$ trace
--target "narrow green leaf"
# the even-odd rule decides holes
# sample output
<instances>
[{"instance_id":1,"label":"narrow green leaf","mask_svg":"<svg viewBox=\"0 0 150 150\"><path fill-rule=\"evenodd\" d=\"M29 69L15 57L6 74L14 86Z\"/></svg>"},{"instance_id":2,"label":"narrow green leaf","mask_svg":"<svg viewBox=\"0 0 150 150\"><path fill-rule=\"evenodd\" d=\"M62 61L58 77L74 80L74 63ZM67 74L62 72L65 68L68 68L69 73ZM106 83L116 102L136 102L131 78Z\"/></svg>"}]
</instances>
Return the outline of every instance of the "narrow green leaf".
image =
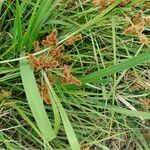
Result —
<instances>
[{"instance_id":1,"label":"narrow green leaf","mask_svg":"<svg viewBox=\"0 0 150 150\"><path fill-rule=\"evenodd\" d=\"M5 144L6 148L9 150L13 150L13 148L9 142L9 140L5 139L5 138L2 131L0 131L0 144L1 142Z\"/></svg>"},{"instance_id":2,"label":"narrow green leaf","mask_svg":"<svg viewBox=\"0 0 150 150\"><path fill-rule=\"evenodd\" d=\"M16 10L15 19L13 31L13 38L14 36L12 44L13 43L15 43L17 41L16 49L19 50L21 49L23 42L23 31L22 18L21 20L22 14L22 6L20 5L18 0L16 2Z\"/></svg>"},{"instance_id":3,"label":"narrow green leaf","mask_svg":"<svg viewBox=\"0 0 150 150\"><path fill-rule=\"evenodd\" d=\"M150 119L150 113L146 112L138 111L134 111L123 108L120 108L116 106L109 106L111 107L107 106L109 107L105 109L107 109L111 111L112 111L122 114L129 116L138 117L143 117L143 119Z\"/></svg>"},{"instance_id":4,"label":"narrow green leaf","mask_svg":"<svg viewBox=\"0 0 150 150\"><path fill-rule=\"evenodd\" d=\"M27 98L29 105L34 117L39 128L44 138L44 140L48 141L52 140L55 136L55 134L53 130L50 122L47 116L46 112L44 108L43 101L41 98L36 82L34 75L33 70L29 64L27 59L20 61L20 68L21 76L23 84Z\"/></svg>"},{"instance_id":5,"label":"narrow green leaf","mask_svg":"<svg viewBox=\"0 0 150 150\"><path fill-rule=\"evenodd\" d=\"M16 73L12 73L5 75L5 76L0 78L0 83L5 81L8 80L15 78L20 76L20 73L18 72L14 72Z\"/></svg>"},{"instance_id":6,"label":"narrow green leaf","mask_svg":"<svg viewBox=\"0 0 150 150\"><path fill-rule=\"evenodd\" d=\"M61 114L61 119L62 119L65 130L70 144L72 150L80 150L80 144L79 144L76 136L70 122L64 109L61 103L59 98L53 89L49 82L47 82L48 86L53 98L54 99L59 110L60 116ZM43 75L46 81L48 81L48 80L47 76L44 72Z\"/></svg>"},{"instance_id":7,"label":"narrow green leaf","mask_svg":"<svg viewBox=\"0 0 150 150\"><path fill-rule=\"evenodd\" d=\"M55 121L54 126L54 130L56 134L58 133L60 126L61 120L59 112L59 110L55 101L53 98L51 93L49 89L48 88L48 92L51 98L53 111L54 113L54 123ZM48 85L49 85L49 81L46 77L45 80L47 84Z\"/></svg>"},{"instance_id":8,"label":"narrow green leaf","mask_svg":"<svg viewBox=\"0 0 150 150\"><path fill-rule=\"evenodd\" d=\"M25 38L24 42L31 46L32 42L32 40L34 40L37 36L36 32L37 34L43 26L43 25L50 16L51 16L52 12L56 7L58 5L62 2L62 0L58 0L54 2L51 0L46 0L48 1L44 0L46 1L37 0L36 4L35 5L34 10L32 14L31 19L30 18L29 22L26 34L25 33Z\"/></svg>"},{"instance_id":9,"label":"narrow green leaf","mask_svg":"<svg viewBox=\"0 0 150 150\"><path fill-rule=\"evenodd\" d=\"M21 117L22 115L22 117L32 128L41 138L42 136L42 135L35 125L33 123L26 115L18 106L14 104L13 106L18 112Z\"/></svg>"},{"instance_id":10,"label":"narrow green leaf","mask_svg":"<svg viewBox=\"0 0 150 150\"><path fill-rule=\"evenodd\" d=\"M95 73L90 73L90 74L80 78L80 79L83 83L90 82L96 82L94 81L98 80L103 77L119 72L124 70L129 69L133 67L137 66L137 65L149 60L150 60L150 53L149 51L136 57L131 58L127 60L116 65L111 66L106 68L99 71L93 72Z\"/></svg>"},{"instance_id":11,"label":"narrow green leaf","mask_svg":"<svg viewBox=\"0 0 150 150\"><path fill-rule=\"evenodd\" d=\"M96 108L103 108L109 110L109 111L118 113L123 114L128 116L137 117L142 117L144 119L150 119L150 113L149 112L135 111L130 110L116 106L108 105L106 107L104 103L99 103L99 106L93 105L89 105Z\"/></svg>"}]
</instances>

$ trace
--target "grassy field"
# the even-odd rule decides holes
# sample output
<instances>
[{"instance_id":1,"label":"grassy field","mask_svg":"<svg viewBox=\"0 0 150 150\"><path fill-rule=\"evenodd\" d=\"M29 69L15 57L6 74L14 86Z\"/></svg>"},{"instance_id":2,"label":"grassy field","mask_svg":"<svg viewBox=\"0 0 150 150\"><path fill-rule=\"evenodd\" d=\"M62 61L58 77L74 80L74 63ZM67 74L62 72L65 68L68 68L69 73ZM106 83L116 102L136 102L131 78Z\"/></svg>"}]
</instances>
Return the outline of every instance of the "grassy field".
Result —
<instances>
[{"instance_id":1,"label":"grassy field","mask_svg":"<svg viewBox=\"0 0 150 150\"><path fill-rule=\"evenodd\" d=\"M150 2L147 0L129 0L110 2L111 0L105 4L101 4L102 0L31 0L0 0L0 149L17 150L37 149L38 150L53 150L51 149L65 150L150 150L150 144L150 47L149 43L150 39Z\"/></svg>"}]
</instances>

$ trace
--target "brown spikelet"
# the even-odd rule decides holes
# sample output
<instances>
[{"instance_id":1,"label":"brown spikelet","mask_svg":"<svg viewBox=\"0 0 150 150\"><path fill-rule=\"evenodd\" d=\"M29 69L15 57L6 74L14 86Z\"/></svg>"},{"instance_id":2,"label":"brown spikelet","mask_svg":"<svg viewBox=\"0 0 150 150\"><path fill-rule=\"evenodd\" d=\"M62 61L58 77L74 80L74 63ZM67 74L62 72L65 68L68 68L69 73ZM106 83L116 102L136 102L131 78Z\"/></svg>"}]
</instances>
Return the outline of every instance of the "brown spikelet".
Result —
<instances>
[{"instance_id":1,"label":"brown spikelet","mask_svg":"<svg viewBox=\"0 0 150 150\"><path fill-rule=\"evenodd\" d=\"M0 92L0 97L1 99L6 98L10 98L12 94L12 93L13 92L2 89Z\"/></svg>"},{"instance_id":2,"label":"brown spikelet","mask_svg":"<svg viewBox=\"0 0 150 150\"><path fill-rule=\"evenodd\" d=\"M144 23L144 21L143 12L141 11L139 12L134 16L131 18L131 21L134 25L139 26L144 26L145 21Z\"/></svg>"},{"instance_id":3,"label":"brown spikelet","mask_svg":"<svg viewBox=\"0 0 150 150\"><path fill-rule=\"evenodd\" d=\"M105 9L115 2L115 0L93 0L93 4L98 7L98 10L101 11Z\"/></svg>"},{"instance_id":4,"label":"brown spikelet","mask_svg":"<svg viewBox=\"0 0 150 150\"><path fill-rule=\"evenodd\" d=\"M69 67L70 66L64 65L64 69L63 67L64 71L63 69L63 74L65 81L64 79L65 83L69 83L74 84L78 86L81 86L82 85L81 81L80 81L75 77L72 75L71 76L71 71Z\"/></svg>"},{"instance_id":5,"label":"brown spikelet","mask_svg":"<svg viewBox=\"0 0 150 150\"><path fill-rule=\"evenodd\" d=\"M149 109L150 105L150 98L146 98L148 99L140 99L140 101L139 101L143 107L147 110Z\"/></svg>"},{"instance_id":6,"label":"brown spikelet","mask_svg":"<svg viewBox=\"0 0 150 150\"><path fill-rule=\"evenodd\" d=\"M63 70L63 76L66 77L70 76L71 72L71 71L68 65L64 65Z\"/></svg>"},{"instance_id":7,"label":"brown spikelet","mask_svg":"<svg viewBox=\"0 0 150 150\"><path fill-rule=\"evenodd\" d=\"M57 29L53 29L51 33L51 34L46 37L46 40L43 40L42 43L44 46L56 46L58 43L57 36L58 32Z\"/></svg>"},{"instance_id":8,"label":"brown spikelet","mask_svg":"<svg viewBox=\"0 0 150 150\"><path fill-rule=\"evenodd\" d=\"M51 35L52 36L56 38L58 34L58 33L57 29L53 29Z\"/></svg>"},{"instance_id":9,"label":"brown spikelet","mask_svg":"<svg viewBox=\"0 0 150 150\"><path fill-rule=\"evenodd\" d=\"M49 46L50 45L48 41L47 40L43 40L42 43L42 45L47 46Z\"/></svg>"},{"instance_id":10,"label":"brown spikelet","mask_svg":"<svg viewBox=\"0 0 150 150\"><path fill-rule=\"evenodd\" d=\"M34 48L35 52L40 51L39 41L34 41Z\"/></svg>"},{"instance_id":11,"label":"brown spikelet","mask_svg":"<svg viewBox=\"0 0 150 150\"><path fill-rule=\"evenodd\" d=\"M133 34L137 34L137 30L135 26L128 25L125 29L124 34L127 35Z\"/></svg>"},{"instance_id":12,"label":"brown spikelet","mask_svg":"<svg viewBox=\"0 0 150 150\"><path fill-rule=\"evenodd\" d=\"M144 13L140 12L138 13L134 16L131 18L131 22L133 23L129 23L125 29L124 33L127 34L132 34L136 35L143 32L145 23L143 16L143 14Z\"/></svg>"},{"instance_id":13,"label":"brown spikelet","mask_svg":"<svg viewBox=\"0 0 150 150\"><path fill-rule=\"evenodd\" d=\"M142 43L147 45L149 42L147 37L143 34L139 34L137 35L139 39L141 42Z\"/></svg>"},{"instance_id":14,"label":"brown spikelet","mask_svg":"<svg viewBox=\"0 0 150 150\"><path fill-rule=\"evenodd\" d=\"M150 43L149 42L147 37L143 34L141 33L144 31L144 27L146 23L146 20L144 16L143 17L143 13L141 10L140 12L136 14L136 15L131 18L131 22L133 23L129 23L125 29L124 34L127 35L133 35L137 36L141 43L146 44ZM147 21L148 23L148 20Z\"/></svg>"},{"instance_id":15,"label":"brown spikelet","mask_svg":"<svg viewBox=\"0 0 150 150\"><path fill-rule=\"evenodd\" d=\"M69 62L70 60L70 58L63 53L64 48L65 47L61 45L57 47L52 49L49 53L49 56L53 58L51 59L54 60L60 63L61 65L62 61Z\"/></svg>"},{"instance_id":16,"label":"brown spikelet","mask_svg":"<svg viewBox=\"0 0 150 150\"><path fill-rule=\"evenodd\" d=\"M145 25L150 25L150 17L144 17Z\"/></svg>"},{"instance_id":17,"label":"brown spikelet","mask_svg":"<svg viewBox=\"0 0 150 150\"><path fill-rule=\"evenodd\" d=\"M103 11L104 10L114 3L115 3L116 0L94 0L92 1L95 6L97 6L99 11ZM122 0L122 1L119 5L120 7L124 7L125 6L132 1L130 0Z\"/></svg>"},{"instance_id":18,"label":"brown spikelet","mask_svg":"<svg viewBox=\"0 0 150 150\"><path fill-rule=\"evenodd\" d=\"M81 81L77 79L77 78L72 75L70 75L70 77L68 79L69 82L68 83L74 84L78 86L81 86L82 85Z\"/></svg>"},{"instance_id":19,"label":"brown spikelet","mask_svg":"<svg viewBox=\"0 0 150 150\"><path fill-rule=\"evenodd\" d=\"M60 46L53 49L52 50L49 54L51 55L49 56L52 56L54 58L60 58L60 56L62 52L64 49L64 48L61 44Z\"/></svg>"},{"instance_id":20,"label":"brown spikelet","mask_svg":"<svg viewBox=\"0 0 150 150\"><path fill-rule=\"evenodd\" d=\"M49 61L48 61L46 65L48 69L49 68L55 68L59 65L57 61L51 61L53 60Z\"/></svg>"},{"instance_id":21,"label":"brown spikelet","mask_svg":"<svg viewBox=\"0 0 150 150\"><path fill-rule=\"evenodd\" d=\"M102 5L102 0L94 0L92 1L95 6L99 6Z\"/></svg>"},{"instance_id":22,"label":"brown spikelet","mask_svg":"<svg viewBox=\"0 0 150 150\"><path fill-rule=\"evenodd\" d=\"M45 69L46 67L46 63L47 63L45 55L42 55L38 57L38 61L41 68L41 69Z\"/></svg>"},{"instance_id":23,"label":"brown spikelet","mask_svg":"<svg viewBox=\"0 0 150 150\"><path fill-rule=\"evenodd\" d=\"M65 45L70 46L68 45L73 45L73 43L82 39L82 35L80 34L78 35L76 35L71 37L67 40L65 41Z\"/></svg>"},{"instance_id":24,"label":"brown spikelet","mask_svg":"<svg viewBox=\"0 0 150 150\"><path fill-rule=\"evenodd\" d=\"M122 7L126 6L127 4L131 2L131 0L122 0L122 1L119 6Z\"/></svg>"},{"instance_id":25,"label":"brown spikelet","mask_svg":"<svg viewBox=\"0 0 150 150\"><path fill-rule=\"evenodd\" d=\"M33 55L28 53L24 54L27 56L28 56L29 61L34 70L37 71L40 69L41 69L41 64L40 64L38 59Z\"/></svg>"},{"instance_id":26,"label":"brown spikelet","mask_svg":"<svg viewBox=\"0 0 150 150\"><path fill-rule=\"evenodd\" d=\"M43 85L40 89L41 90L40 93L42 98L47 104L51 104L51 100L49 95L47 86Z\"/></svg>"},{"instance_id":27,"label":"brown spikelet","mask_svg":"<svg viewBox=\"0 0 150 150\"><path fill-rule=\"evenodd\" d=\"M130 71L126 72L125 76L125 80L128 80L126 81L130 80L131 81L136 80L136 77L133 71L129 70Z\"/></svg>"}]
</instances>

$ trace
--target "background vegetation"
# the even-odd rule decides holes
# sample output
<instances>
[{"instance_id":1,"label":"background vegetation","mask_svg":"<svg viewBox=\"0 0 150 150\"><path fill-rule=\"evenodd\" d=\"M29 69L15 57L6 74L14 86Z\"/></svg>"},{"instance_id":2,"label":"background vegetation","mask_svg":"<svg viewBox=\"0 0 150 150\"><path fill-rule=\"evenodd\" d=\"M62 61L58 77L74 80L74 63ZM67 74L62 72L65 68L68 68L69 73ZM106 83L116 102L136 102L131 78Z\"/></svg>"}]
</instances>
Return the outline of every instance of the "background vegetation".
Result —
<instances>
[{"instance_id":1,"label":"background vegetation","mask_svg":"<svg viewBox=\"0 0 150 150\"><path fill-rule=\"evenodd\" d=\"M0 101L0 149L75 149L113 149L115 150L132 149L148 150L150 146L150 114L149 110L150 98L150 57L149 44L145 45L141 43L137 37L132 35L124 35L124 30L131 20L131 16L134 16L146 6L148 5L146 0L134 0L123 7L119 7L120 0L117 1L102 11L98 11L96 6L89 0L25 0L1 0L0 3ZM82 86L78 86L64 83L57 77L61 74L62 66L48 70L54 83L52 84L44 70L38 72L34 72L24 55L24 51L39 56L50 50L50 47L44 47L39 51L35 53L33 44L35 40L43 40L55 27L58 31L58 36L59 44L63 44L69 38L77 34L82 34L82 39L69 46L65 46L65 53L71 60L68 64L71 69L71 73L82 82ZM48 91L51 98L52 104L48 105L42 102L37 85L39 75L48 87ZM144 33L149 40L149 26L145 26ZM150 8L145 8L143 14L148 17L150 14Z\"/></svg>"}]
</instances>

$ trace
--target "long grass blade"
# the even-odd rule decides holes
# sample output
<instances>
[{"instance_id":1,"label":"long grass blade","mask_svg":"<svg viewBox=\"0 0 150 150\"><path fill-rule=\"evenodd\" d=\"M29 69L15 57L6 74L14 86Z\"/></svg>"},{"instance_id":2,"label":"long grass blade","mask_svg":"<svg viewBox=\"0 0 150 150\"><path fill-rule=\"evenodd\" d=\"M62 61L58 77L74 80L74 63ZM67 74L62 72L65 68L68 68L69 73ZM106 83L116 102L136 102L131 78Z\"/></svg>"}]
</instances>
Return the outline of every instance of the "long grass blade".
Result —
<instances>
[{"instance_id":1,"label":"long grass blade","mask_svg":"<svg viewBox=\"0 0 150 150\"><path fill-rule=\"evenodd\" d=\"M45 110L44 107L43 102L42 100L37 86L36 83L34 75L33 70L29 64L27 59L20 61L20 68L21 76L22 80L26 95L29 105L34 117L39 128L42 134L44 139L47 141L48 141L52 140L55 136L55 134L53 130L50 122L47 115Z\"/></svg>"},{"instance_id":2,"label":"long grass blade","mask_svg":"<svg viewBox=\"0 0 150 150\"><path fill-rule=\"evenodd\" d=\"M106 68L99 71L93 72L95 73L90 73L90 74L80 78L80 79L83 83L90 82L95 82L96 80L100 80L100 78L116 73L124 70L129 69L133 67L137 66L137 65L149 60L150 60L150 52L146 52L146 53L140 55L136 57L132 58L129 59L116 65L111 66Z\"/></svg>"},{"instance_id":3,"label":"long grass blade","mask_svg":"<svg viewBox=\"0 0 150 150\"><path fill-rule=\"evenodd\" d=\"M80 146L79 144L76 136L70 122L64 109L61 103L59 98L53 89L49 82L47 82L49 88L53 99L54 99L56 103L60 113L62 121L63 121L63 123L68 139L72 150L80 150ZM43 75L46 81L48 81L47 75L44 73Z\"/></svg>"},{"instance_id":4,"label":"long grass blade","mask_svg":"<svg viewBox=\"0 0 150 150\"><path fill-rule=\"evenodd\" d=\"M150 119L150 113L149 112L135 111L130 110L116 106L113 106L108 104L107 107L106 107L104 103L99 103L99 106L93 105L89 105L97 108L103 108L109 110L110 112L114 112L122 114L133 117L142 117L144 119Z\"/></svg>"}]
</instances>

